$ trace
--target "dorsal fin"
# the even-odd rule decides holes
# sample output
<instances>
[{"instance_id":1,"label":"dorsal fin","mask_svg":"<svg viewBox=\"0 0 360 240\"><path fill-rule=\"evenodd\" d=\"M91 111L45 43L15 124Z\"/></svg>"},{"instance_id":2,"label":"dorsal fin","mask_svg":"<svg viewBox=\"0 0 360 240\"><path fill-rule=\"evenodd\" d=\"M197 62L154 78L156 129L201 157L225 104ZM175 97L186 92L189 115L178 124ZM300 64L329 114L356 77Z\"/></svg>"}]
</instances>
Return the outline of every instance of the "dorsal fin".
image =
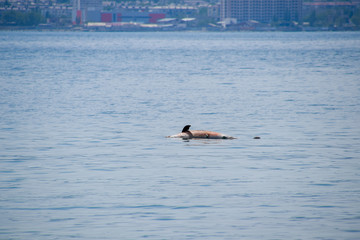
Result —
<instances>
[{"instance_id":1,"label":"dorsal fin","mask_svg":"<svg viewBox=\"0 0 360 240\"><path fill-rule=\"evenodd\" d=\"M192 125L187 125L183 128L182 132L186 132L189 131L189 130L191 126Z\"/></svg>"}]
</instances>

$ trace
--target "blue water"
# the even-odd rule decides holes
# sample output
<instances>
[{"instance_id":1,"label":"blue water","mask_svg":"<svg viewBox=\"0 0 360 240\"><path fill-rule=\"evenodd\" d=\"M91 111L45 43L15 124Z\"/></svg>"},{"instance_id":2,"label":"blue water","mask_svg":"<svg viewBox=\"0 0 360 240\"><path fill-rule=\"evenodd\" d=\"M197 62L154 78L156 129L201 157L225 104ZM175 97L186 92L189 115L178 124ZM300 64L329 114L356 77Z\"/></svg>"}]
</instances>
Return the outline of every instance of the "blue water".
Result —
<instances>
[{"instance_id":1,"label":"blue water","mask_svg":"<svg viewBox=\"0 0 360 240\"><path fill-rule=\"evenodd\" d=\"M111 33L57 32L0 32L0 239L217 239L360 239L360 32L282 33ZM238 137L234 140L194 140L170 139L164 137L180 132L187 123L194 129L211 130Z\"/></svg>"}]
</instances>

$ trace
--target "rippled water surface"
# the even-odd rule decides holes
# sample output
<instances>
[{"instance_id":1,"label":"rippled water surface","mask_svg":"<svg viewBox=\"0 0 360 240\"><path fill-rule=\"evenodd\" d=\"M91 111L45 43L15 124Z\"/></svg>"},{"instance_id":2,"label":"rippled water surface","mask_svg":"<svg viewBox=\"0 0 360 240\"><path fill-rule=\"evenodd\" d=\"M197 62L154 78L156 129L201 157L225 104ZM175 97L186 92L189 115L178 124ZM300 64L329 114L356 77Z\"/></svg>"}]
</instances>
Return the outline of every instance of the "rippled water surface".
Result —
<instances>
[{"instance_id":1,"label":"rippled water surface","mask_svg":"<svg viewBox=\"0 0 360 240\"><path fill-rule=\"evenodd\" d=\"M251 239L360 239L360 33L122 33L0 32L0 239ZM192 129L215 130L238 138L234 140L193 140L169 139L164 136L178 133L187 124L192 124Z\"/></svg>"}]
</instances>

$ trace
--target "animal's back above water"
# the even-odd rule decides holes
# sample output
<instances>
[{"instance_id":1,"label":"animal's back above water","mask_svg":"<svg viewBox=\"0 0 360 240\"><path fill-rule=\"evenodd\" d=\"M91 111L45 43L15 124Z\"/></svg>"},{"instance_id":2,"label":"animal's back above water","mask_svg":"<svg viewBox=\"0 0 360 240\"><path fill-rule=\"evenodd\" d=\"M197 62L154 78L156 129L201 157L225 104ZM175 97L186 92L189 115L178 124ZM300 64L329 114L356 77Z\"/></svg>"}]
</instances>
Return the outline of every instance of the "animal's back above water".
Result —
<instances>
[{"instance_id":1,"label":"animal's back above water","mask_svg":"<svg viewBox=\"0 0 360 240\"><path fill-rule=\"evenodd\" d=\"M185 126L182 132L178 134L170 136L167 137L174 138L181 138L188 139L195 138L214 139L235 139L234 137L225 135L221 133L211 131L201 130L189 130L190 126L191 125L186 125L188 126Z\"/></svg>"},{"instance_id":2,"label":"animal's back above water","mask_svg":"<svg viewBox=\"0 0 360 240\"><path fill-rule=\"evenodd\" d=\"M232 138L234 137L227 136L223 134L217 132L201 130L192 130L184 133L191 135L191 138L202 138L219 139L225 139Z\"/></svg>"}]
</instances>

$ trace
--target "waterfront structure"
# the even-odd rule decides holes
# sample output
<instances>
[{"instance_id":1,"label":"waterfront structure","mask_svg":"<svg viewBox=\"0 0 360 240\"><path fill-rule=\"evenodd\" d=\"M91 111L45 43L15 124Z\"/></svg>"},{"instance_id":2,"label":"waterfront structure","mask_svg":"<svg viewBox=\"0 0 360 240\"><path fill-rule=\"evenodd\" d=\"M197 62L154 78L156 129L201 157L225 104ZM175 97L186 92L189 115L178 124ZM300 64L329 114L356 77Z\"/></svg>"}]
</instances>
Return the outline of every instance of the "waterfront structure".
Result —
<instances>
[{"instance_id":1,"label":"waterfront structure","mask_svg":"<svg viewBox=\"0 0 360 240\"><path fill-rule=\"evenodd\" d=\"M100 13L102 9L102 0L73 0L73 4L72 19L73 24L81 24L87 22L98 22L102 19Z\"/></svg>"},{"instance_id":2,"label":"waterfront structure","mask_svg":"<svg viewBox=\"0 0 360 240\"><path fill-rule=\"evenodd\" d=\"M221 21L226 22L238 23L250 21L257 21L263 23L269 23L273 21L301 21L302 15L302 0L221 0L220 13Z\"/></svg>"},{"instance_id":3,"label":"waterfront structure","mask_svg":"<svg viewBox=\"0 0 360 240\"><path fill-rule=\"evenodd\" d=\"M148 12L126 11L113 11L111 12L101 12L101 22L110 23L114 22L121 23L145 23L143 24L152 23L157 23L158 20L166 17L165 13Z\"/></svg>"}]
</instances>

